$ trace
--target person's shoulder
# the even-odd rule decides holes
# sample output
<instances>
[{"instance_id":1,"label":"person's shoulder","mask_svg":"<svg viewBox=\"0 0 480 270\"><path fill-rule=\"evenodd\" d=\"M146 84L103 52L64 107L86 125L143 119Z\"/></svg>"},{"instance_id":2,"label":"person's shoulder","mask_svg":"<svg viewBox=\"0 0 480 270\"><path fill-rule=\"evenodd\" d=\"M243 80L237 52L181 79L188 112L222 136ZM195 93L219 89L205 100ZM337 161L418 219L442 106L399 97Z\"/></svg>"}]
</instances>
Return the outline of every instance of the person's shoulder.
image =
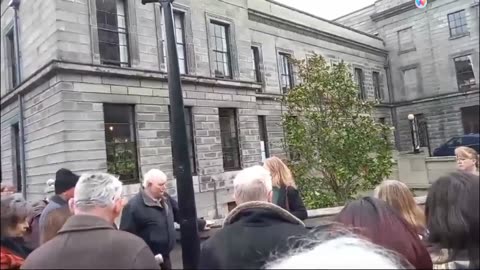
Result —
<instances>
[{"instance_id":1,"label":"person's shoulder","mask_svg":"<svg viewBox=\"0 0 480 270\"><path fill-rule=\"evenodd\" d=\"M58 249L62 246L60 237L57 236L52 239L41 245L30 253L25 260L24 265L22 266L22 269L35 269L35 267L32 268L27 266L31 264L37 267L43 262L49 260L58 253ZM23 266L25 266L28 268L24 268Z\"/></svg>"},{"instance_id":2,"label":"person's shoulder","mask_svg":"<svg viewBox=\"0 0 480 270\"><path fill-rule=\"evenodd\" d=\"M122 242L128 243L129 246L135 246L138 248L142 248L146 245L144 241L139 237L129 232L124 231L120 230L111 230L113 241L118 243L119 244L124 243Z\"/></svg>"}]
</instances>

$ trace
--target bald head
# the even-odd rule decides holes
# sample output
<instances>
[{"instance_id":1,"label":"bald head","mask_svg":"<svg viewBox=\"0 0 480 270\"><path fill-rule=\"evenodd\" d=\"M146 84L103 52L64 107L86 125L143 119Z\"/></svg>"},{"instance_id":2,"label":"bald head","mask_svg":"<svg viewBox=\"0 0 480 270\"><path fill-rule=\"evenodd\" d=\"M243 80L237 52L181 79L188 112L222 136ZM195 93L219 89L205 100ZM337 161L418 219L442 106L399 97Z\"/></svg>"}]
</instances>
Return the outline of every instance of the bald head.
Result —
<instances>
[{"instance_id":1,"label":"bald head","mask_svg":"<svg viewBox=\"0 0 480 270\"><path fill-rule=\"evenodd\" d=\"M261 166L254 166L245 169L238 173L234 180L234 194L237 205L247 202L256 201L261 201L270 202L272 194L272 180L269 171Z\"/></svg>"},{"instance_id":2,"label":"bald head","mask_svg":"<svg viewBox=\"0 0 480 270\"><path fill-rule=\"evenodd\" d=\"M167 177L165 173L160 170L156 169L150 169L144 176L143 185L145 189L150 195L156 199L158 199L162 198L166 190Z\"/></svg>"}]
</instances>

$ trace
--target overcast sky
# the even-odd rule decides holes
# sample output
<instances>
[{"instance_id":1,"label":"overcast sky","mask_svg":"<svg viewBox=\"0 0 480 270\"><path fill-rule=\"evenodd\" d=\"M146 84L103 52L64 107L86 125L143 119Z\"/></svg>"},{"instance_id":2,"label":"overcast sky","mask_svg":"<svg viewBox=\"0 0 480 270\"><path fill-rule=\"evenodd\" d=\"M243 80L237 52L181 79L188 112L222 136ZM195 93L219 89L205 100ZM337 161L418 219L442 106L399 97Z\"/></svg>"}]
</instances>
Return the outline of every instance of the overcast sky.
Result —
<instances>
[{"instance_id":1,"label":"overcast sky","mask_svg":"<svg viewBox=\"0 0 480 270\"><path fill-rule=\"evenodd\" d=\"M369 5L374 3L376 0L276 0L276 1L296 8L329 20L335 19L341 16Z\"/></svg>"}]
</instances>

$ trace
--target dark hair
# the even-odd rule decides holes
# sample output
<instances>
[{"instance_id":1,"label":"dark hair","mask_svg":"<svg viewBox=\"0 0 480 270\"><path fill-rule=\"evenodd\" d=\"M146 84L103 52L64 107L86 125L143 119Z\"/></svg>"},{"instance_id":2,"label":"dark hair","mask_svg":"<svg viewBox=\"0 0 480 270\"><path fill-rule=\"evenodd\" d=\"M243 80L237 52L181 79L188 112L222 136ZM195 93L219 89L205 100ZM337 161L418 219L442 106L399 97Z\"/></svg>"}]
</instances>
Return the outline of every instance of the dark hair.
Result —
<instances>
[{"instance_id":1,"label":"dark hair","mask_svg":"<svg viewBox=\"0 0 480 270\"><path fill-rule=\"evenodd\" d=\"M47 215L46 220L46 226L43 227L43 231L40 233L43 235L42 240L43 242L39 244L43 244L55 237L68 219L69 217L73 215L68 207L62 207L52 211Z\"/></svg>"},{"instance_id":2,"label":"dark hair","mask_svg":"<svg viewBox=\"0 0 480 270\"><path fill-rule=\"evenodd\" d=\"M415 230L398 212L383 201L372 197L367 197L348 203L336 217L336 220L344 224L353 228L355 232L364 236L374 243L396 252L401 255L413 265L416 269L432 269L433 265L430 255Z\"/></svg>"},{"instance_id":3,"label":"dark hair","mask_svg":"<svg viewBox=\"0 0 480 270\"><path fill-rule=\"evenodd\" d=\"M18 224L26 219L30 213L30 208L28 203L23 199L22 195L18 193L7 195L2 195L1 200L0 206L1 224L1 236L3 237L7 236L8 229L14 229Z\"/></svg>"},{"instance_id":4,"label":"dark hair","mask_svg":"<svg viewBox=\"0 0 480 270\"><path fill-rule=\"evenodd\" d=\"M430 186L428 193L425 208L427 227L429 231L428 241L440 248L446 248L455 251L468 250L470 263L479 268L479 258L478 251L480 239L479 232L479 213L478 209L479 201L479 177L469 173L458 171L441 177Z\"/></svg>"}]
</instances>

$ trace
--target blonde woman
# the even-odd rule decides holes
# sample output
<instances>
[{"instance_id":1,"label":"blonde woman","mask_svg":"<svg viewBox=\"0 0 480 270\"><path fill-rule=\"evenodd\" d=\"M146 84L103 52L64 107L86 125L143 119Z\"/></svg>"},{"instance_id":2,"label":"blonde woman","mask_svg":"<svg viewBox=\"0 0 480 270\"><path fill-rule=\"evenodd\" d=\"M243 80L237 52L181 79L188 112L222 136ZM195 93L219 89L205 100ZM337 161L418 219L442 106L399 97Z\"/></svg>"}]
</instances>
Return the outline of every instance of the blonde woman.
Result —
<instances>
[{"instance_id":1,"label":"blonde woman","mask_svg":"<svg viewBox=\"0 0 480 270\"><path fill-rule=\"evenodd\" d=\"M416 203L412 193L406 185L402 182L395 180L386 180L381 183L374 191L374 197L382 200L387 202L390 206L396 209L403 217L417 232L422 239L426 234L426 225L424 212L422 210Z\"/></svg>"},{"instance_id":2,"label":"blonde woman","mask_svg":"<svg viewBox=\"0 0 480 270\"><path fill-rule=\"evenodd\" d=\"M272 157L265 160L264 166L270 173L272 177L273 193L272 199L272 203L277 205L288 211L295 216L301 220L305 220L307 217L307 211L302 200L294 182L292 174L289 168L277 157Z\"/></svg>"},{"instance_id":3,"label":"blonde woman","mask_svg":"<svg viewBox=\"0 0 480 270\"><path fill-rule=\"evenodd\" d=\"M471 173L478 176L479 174L479 156L475 149L463 146L455 148L455 153L457 165L458 170L466 172Z\"/></svg>"}]
</instances>

